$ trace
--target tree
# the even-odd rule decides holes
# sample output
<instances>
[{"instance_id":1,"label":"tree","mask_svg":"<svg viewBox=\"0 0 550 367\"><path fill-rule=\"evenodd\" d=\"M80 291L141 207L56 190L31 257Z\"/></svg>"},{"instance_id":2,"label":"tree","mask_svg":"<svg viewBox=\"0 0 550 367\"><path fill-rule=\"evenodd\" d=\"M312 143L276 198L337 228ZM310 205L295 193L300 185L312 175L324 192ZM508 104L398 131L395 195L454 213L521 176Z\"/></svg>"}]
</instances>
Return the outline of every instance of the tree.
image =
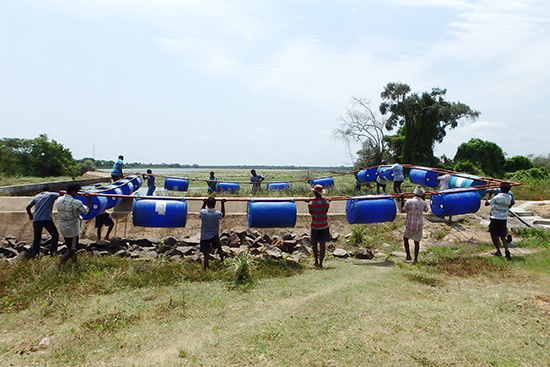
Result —
<instances>
[{"instance_id":1,"label":"tree","mask_svg":"<svg viewBox=\"0 0 550 367\"><path fill-rule=\"evenodd\" d=\"M514 172L522 170L527 170L533 168L534 166L533 162L528 158L524 156L513 156L515 157L505 159L505 171L508 172Z\"/></svg>"},{"instance_id":2,"label":"tree","mask_svg":"<svg viewBox=\"0 0 550 367\"><path fill-rule=\"evenodd\" d=\"M70 151L54 140L49 141L46 134L43 134L34 139L5 138L0 140L0 166L2 174L11 175L34 176L40 177L57 176L76 176L78 172L78 167Z\"/></svg>"},{"instance_id":3,"label":"tree","mask_svg":"<svg viewBox=\"0 0 550 367\"><path fill-rule=\"evenodd\" d=\"M497 144L476 138L472 138L468 143L463 143L457 148L457 152L454 158L455 164L455 168L461 162L470 162L487 176L496 177L502 177L505 171L504 169L505 159L503 151Z\"/></svg>"},{"instance_id":4,"label":"tree","mask_svg":"<svg viewBox=\"0 0 550 367\"><path fill-rule=\"evenodd\" d=\"M394 141L400 142L400 155L403 162L427 165L435 165L437 161L433 154L434 145L443 141L446 135L446 129L453 129L457 127L462 119L474 120L479 116L479 112L460 102L447 102L444 98L447 89L433 88L431 92L424 92L420 95L416 93L410 93L411 89L407 84L399 83L388 83L381 94L383 101L379 107L381 115L389 115L386 124L386 129L391 130L398 128Z\"/></svg>"},{"instance_id":5,"label":"tree","mask_svg":"<svg viewBox=\"0 0 550 367\"><path fill-rule=\"evenodd\" d=\"M357 152L358 158L355 163L355 168L367 167L380 164L380 161L388 155L385 137L384 126L384 121L377 117L369 106L369 102L363 98L352 96L352 107L347 109L345 116L338 119L342 122L339 128L334 131L334 137L345 142L348 148L351 142L360 142L362 145L361 149Z\"/></svg>"}]
</instances>

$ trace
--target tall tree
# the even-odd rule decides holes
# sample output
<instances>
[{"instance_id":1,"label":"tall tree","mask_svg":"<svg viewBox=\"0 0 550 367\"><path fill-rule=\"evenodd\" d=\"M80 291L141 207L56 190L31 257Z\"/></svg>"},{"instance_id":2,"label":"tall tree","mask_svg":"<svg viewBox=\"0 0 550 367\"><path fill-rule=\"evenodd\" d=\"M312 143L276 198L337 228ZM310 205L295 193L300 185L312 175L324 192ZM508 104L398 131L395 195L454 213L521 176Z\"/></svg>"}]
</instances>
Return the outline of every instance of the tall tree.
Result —
<instances>
[{"instance_id":1,"label":"tall tree","mask_svg":"<svg viewBox=\"0 0 550 367\"><path fill-rule=\"evenodd\" d=\"M505 171L505 158L503 150L496 144L492 142L486 141L477 138L473 138L468 141L458 146L454 159L456 166L464 162L469 162L482 171L485 175L493 177L502 177Z\"/></svg>"},{"instance_id":2,"label":"tall tree","mask_svg":"<svg viewBox=\"0 0 550 367\"><path fill-rule=\"evenodd\" d=\"M360 142L362 146L357 153L357 159L355 163L356 168L378 165L383 158L387 155L387 145L385 139L385 124L383 120L373 112L369 105L369 103L366 99L353 96L351 97L352 106L347 108L346 115L339 118L341 122L340 128L336 129L334 133L335 138L344 141L348 147L353 142Z\"/></svg>"},{"instance_id":3,"label":"tall tree","mask_svg":"<svg viewBox=\"0 0 550 367\"><path fill-rule=\"evenodd\" d=\"M400 143L400 155L404 163L434 165L437 161L433 154L434 144L442 142L446 135L446 128L455 129L461 120L466 119L474 120L481 114L460 102L449 102L444 99L447 89L433 88L431 92L411 93L411 89L407 84L399 83L388 83L381 94L382 102L379 109L382 115L389 115L386 124L388 130L398 129L396 135L393 140Z\"/></svg>"}]
</instances>

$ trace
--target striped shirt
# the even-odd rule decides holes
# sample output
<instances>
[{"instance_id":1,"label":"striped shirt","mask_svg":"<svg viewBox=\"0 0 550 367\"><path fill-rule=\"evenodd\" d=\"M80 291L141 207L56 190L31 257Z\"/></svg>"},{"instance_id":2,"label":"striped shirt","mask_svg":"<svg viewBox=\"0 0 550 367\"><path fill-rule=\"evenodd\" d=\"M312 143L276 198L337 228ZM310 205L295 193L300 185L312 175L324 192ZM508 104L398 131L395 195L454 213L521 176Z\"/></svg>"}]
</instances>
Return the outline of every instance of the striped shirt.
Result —
<instances>
[{"instance_id":1,"label":"striped shirt","mask_svg":"<svg viewBox=\"0 0 550 367\"><path fill-rule=\"evenodd\" d=\"M407 213L405 224L406 228L412 231L421 231L423 227L423 212L428 212L428 207L426 203L422 198L416 196L411 199L406 201L402 209L403 212Z\"/></svg>"},{"instance_id":2,"label":"striped shirt","mask_svg":"<svg viewBox=\"0 0 550 367\"><path fill-rule=\"evenodd\" d=\"M328 215L327 215L329 208L329 203L326 199L322 198L317 198L311 201L310 201L308 205L309 211L312 217L311 228L316 230L328 228Z\"/></svg>"},{"instance_id":3,"label":"striped shirt","mask_svg":"<svg viewBox=\"0 0 550 367\"><path fill-rule=\"evenodd\" d=\"M113 167L111 173L111 174L120 175L122 175L122 168L124 164L122 160L118 159L113 165Z\"/></svg>"}]
</instances>

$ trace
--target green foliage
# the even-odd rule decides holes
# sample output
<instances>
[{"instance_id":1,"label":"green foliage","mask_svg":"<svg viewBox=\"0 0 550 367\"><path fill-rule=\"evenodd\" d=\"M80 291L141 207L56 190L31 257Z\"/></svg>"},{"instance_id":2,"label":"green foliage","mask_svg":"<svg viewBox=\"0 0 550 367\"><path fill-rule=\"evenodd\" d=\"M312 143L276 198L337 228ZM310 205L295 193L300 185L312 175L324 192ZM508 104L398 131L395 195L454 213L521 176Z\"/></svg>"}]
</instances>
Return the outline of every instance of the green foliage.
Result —
<instances>
[{"instance_id":1,"label":"green foliage","mask_svg":"<svg viewBox=\"0 0 550 367\"><path fill-rule=\"evenodd\" d=\"M468 160L464 160L466 161L458 161L454 166L454 170L461 173L465 173L479 176L484 174L479 168L470 161Z\"/></svg>"},{"instance_id":2,"label":"green foliage","mask_svg":"<svg viewBox=\"0 0 550 367\"><path fill-rule=\"evenodd\" d=\"M534 166L533 162L528 158L524 156L513 156L515 157L505 159L505 168L506 172L514 172L522 170L527 170L533 168Z\"/></svg>"},{"instance_id":3,"label":"green foliage","mask_svg":"<svg viewBox=\"0 0 550 367\"><path fill-rule=\"evenodd\" d=\"M457 148L457 152L454 158L456 171L456 166L459 162L468 161L470 162L487 176L496 177L503 177L505 170L504 171L505 158L502 149L494 143L482 140L477 138L473 138L469 142L463 143Z\"/></svg>"},{"instance_id":4,"label":"green foliage","mask_svg":"<svg viewBox=\"0 0 550 367\"><path fill-rule=\"evenodd\" d=\"M88 157L77 161L78 166L79 164L79 169L80 175L84 174L86 172L91 171L95 171L96 169L96 164L95 159Z\"/></svg>"},{"instance_id":5,"label":"green foliage","mask_svg":"<svg viewBox=\"0 0 550 367\"><path fill-rule=\"evenodd\" d=\"M538 168L533 168L525 170L521 170L513 173L507 176L512 180L520 181L531 180L546 180L550 178L550 174L546 167L540 167Z\"/></svg>"},{"instance_id":6,"label":"green foliage","mask_svg":"<svg viewBox=\"0 0 550 367\"><path fill-rule=\"evenodd\" d=\"M54 140L49 141L46 134L42 134L38 137L30 140L26 139L6 138L0 140L0 171L3 175L10 176L34 176L38 177L59 176L69 176L74 177L78 175L79 171L78 166L70 151Z\"/></svg>"},{"instance_id":7,"label":"green foliage","mask_svg":"<svg viewBox=\"0 0 550 367\"><path fill-rule=\"evenodd\" d=\"M398 128L397 134L403 136L401 157L403 162L426 165L433 165L438 161L433 155L433 147L436 142L442 142L445 136L447 128L453 129L457 127L461 119L466 118L473 120L479 116L479 112L460 102L447 102L444 98L447 90L434 87L431 92L415 93L410 94L411 89L408 85L401 83L388 83L381 94L383 101L380 105L380 112L384 115L389 114L385 127L390 130Z\"/></svg>"},{"instance_id":8,"label":"green foliage","mask_svg":"<svg viewBox=\"0 0 550 367\"><path fill-rule=\"evenodd\" d=\"M251 271L256 267L256 263L255 259L251 257L248 251L243 251L238 255L230 260L233 267L234 281L235 286L247 286L253 283L253 279Z\"/></svg>"}]
</instances>

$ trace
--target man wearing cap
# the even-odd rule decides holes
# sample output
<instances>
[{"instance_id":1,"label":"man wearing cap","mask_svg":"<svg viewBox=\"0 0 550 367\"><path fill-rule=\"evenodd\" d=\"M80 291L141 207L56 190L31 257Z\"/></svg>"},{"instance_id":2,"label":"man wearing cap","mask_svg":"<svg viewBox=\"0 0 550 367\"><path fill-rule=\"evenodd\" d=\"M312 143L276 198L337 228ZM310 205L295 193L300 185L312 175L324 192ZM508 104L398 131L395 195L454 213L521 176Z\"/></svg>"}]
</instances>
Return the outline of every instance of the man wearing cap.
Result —
<instances>
[{"instance_id":1,"label":"man wearing cap","mask_svg":"<svg viewBox=\"0 0 550 367\"><path fill-rule=\"evenodd\" d=\"M315 199L311 200L308 204L309 212L312 216L311 229L311 242L315 259L314 266L322 270L326 246L325 247L326 242L330 240L330 235L328 223L328 219L329 201L321 196L326 192L321 185L317 184L312 189L315 195ZM319 244L319 249L317 248L317 244Z\"/></svg>"},{"instance_id":2,"label":"man wearing cap","mask_svg":"<svg viewBox=\"0 0 550 367\"><path fill-rule=\"evenodd\" d=\"M406 254L406 261L410 261L411 257L409 245L409 239L413 240L415 245L414 254L414 259L413 263L416 264L418 260L418 255L420 246L420 242L422 238L423 220L423 212L428 212L428 206L424 200L425 196L425 191L421 186L417 186L414 191L414 197L405 203L403 194L400 196L401 204L401 210L403 213L407 213L406 217L404 234L403 237Z\"/></svg>"}]
</instances>

